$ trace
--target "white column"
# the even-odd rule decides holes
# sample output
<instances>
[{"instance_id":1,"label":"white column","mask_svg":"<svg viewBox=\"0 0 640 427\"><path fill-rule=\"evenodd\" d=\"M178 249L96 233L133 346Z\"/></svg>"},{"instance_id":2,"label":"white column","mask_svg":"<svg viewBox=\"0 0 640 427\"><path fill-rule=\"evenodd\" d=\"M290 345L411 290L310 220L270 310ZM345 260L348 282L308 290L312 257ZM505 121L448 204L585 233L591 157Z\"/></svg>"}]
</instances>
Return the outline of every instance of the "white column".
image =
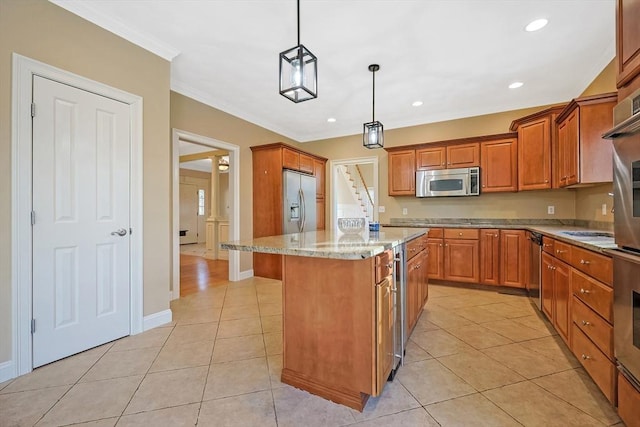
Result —
<instances>
[{"instance_id":1,"label":"white column","mask_svg":"<svg viewBox=\"0 0 640 427\"><path fill-rule=\"evenodd\" d=\"M214 258L218 259L218 228L217 224L218 210L218 186L219 178L218 180L219 173L218 164L220 157L218 156L211 157L212 163L210 194L210 215L207 220L206 231L206 247L208 251L214 251Z\"/></svg>"}]
</instances>

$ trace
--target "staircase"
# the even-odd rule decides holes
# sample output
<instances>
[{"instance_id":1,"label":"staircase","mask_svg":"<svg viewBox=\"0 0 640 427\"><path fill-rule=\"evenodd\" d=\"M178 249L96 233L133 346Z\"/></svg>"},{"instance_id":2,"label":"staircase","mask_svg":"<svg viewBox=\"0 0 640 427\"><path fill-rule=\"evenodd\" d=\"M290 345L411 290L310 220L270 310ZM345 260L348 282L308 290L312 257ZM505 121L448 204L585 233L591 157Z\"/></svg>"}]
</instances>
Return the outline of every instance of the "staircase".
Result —
<instances>
[{"instance_id":1,"label":"staircase","mask_svg":"<svg viewBox=\"0 0 640 427\"><path fill-rule=\"evenodd\" d=\"M350 190L353 199L356 204L359 205L363 217L367 218L369 222L373 221L373 206L374 208L373 198L366 184L358 165L342 165L338 166L340 173L344 178Z\"/></svg>"}]
</instances>

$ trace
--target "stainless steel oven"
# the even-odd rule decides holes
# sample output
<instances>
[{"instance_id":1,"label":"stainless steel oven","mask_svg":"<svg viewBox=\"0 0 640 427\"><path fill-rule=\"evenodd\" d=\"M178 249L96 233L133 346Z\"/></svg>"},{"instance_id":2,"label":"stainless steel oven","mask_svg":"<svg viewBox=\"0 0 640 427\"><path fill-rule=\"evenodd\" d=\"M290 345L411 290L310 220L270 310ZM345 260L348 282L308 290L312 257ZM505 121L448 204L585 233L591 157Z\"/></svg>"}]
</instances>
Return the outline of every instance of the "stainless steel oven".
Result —
<instances>
[{"instance_id":1,"label":"stainless steel oven","mask_svg":"<svg viewBox=\"0 0 640 427\"><path fill-rule=\"evenodd\" d=\"M614 347L620 370L640 391L640 89L622 101L614 108L615 127L603 136L612 139L613 147L614 203L615 212L614 223L615 241L619 249L607 251L613 257L614 317Z\"/></svg>"}]
</instances>

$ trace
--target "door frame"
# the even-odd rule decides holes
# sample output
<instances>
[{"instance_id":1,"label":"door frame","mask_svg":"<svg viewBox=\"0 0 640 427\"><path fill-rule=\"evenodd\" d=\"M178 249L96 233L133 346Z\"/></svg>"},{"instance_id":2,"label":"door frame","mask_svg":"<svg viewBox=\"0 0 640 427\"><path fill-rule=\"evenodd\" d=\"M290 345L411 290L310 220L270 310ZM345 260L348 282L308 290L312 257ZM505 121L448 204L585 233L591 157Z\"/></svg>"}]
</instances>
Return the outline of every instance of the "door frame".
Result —
<instances>
[{"instance_id":1,"label":"door frame","mask_svg":"<svg viewBox=\"0 0 640 427\"><path fill-rule=\"evenodd\" d=\"M130 335L143 332L143 131L143 98L138 96L32 59L12 53L12 103L11 107L12 189L11 199L12 215L11 247L12 253L11 304L13 377L31 372L33 368L31 324L32 314L32 272L33 268L31 215L32 207L32 128L31 105L33 97L32 78L36 75L119 101L130 106L130 226L133 231L130 238Z\"/></svg>"},{"instance_id":2,"label":"door frame","mask_svg":"<svg viewBox=\"0 0 640 427\"><path fill-rule=\"evenodd\" d=\"M373 183L375 194L375 198L373 208L373 214L374 220L378 221L379 191L379 171L378 162L379 160L377 156L372 156L370 157L365 157L344 159L330 160L330 177L331 199L331 213L330 217L331 221L330 229L335 229L337 222L337 200L336 187L335 183L338 178L338 166L346 165L367 164L373 164Z\"/></svg>"},{"instance_id":3,"label":"door frame","mask_svg":"<svg viewBox=\"0 0 640 427\"><path fill-rule=\"evenodd\" d=\"M240 195L240 173L239 169L240 161L240 147L236 145L175 128L172 128L172 168L173 172L172 187L172 218L172 270L173 274L172 281L171 299L180 299L180 247L179 232L180 228L179 219L179 189L180 177L179 144L181 140L187 142L205 146L214 149L222 149L229 152L229 191L231 202L229 224L229 240L240 240ZM240 251L229 251L229 268L228 275L229 281L237 281L242 279L240 272ZM210 198L214 196L210 193Z\"/></svg>"}]
</instances>

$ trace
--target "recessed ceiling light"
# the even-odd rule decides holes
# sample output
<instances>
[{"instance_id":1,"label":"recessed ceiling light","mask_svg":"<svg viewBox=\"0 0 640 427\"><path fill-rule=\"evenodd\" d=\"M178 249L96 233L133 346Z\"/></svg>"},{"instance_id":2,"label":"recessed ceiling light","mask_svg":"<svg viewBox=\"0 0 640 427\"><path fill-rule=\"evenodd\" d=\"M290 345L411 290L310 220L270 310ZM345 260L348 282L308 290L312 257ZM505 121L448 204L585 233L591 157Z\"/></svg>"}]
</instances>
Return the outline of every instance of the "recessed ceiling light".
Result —
<instances>
[{"instance_id":1,"label":"recessed ceiling light","mask_svg":"<svg viewBox=\"0 0 640 427\"><path fill-rule=\"evenodd\" d=\"M332 123L336 122L336 119L334 118L329 118L328 117L327 122Z\"/></svg>"},{"instance_id":2,"label":"recessed ceiling light","mask_svg":"<svg viewBox=\"0 0 640 427\"><path fill-rule=\"evenodd\" d=\"M514 89L519 88L523 86L523 83L521 82L514 82L507 86L511 89Z\"/></svg>"},{"instance_id":3,"label":"recessed ceiling light","mask_svg":"<svg viewBox=\"0 0 640 427\"><path fill-rule=\"evenodd\" d=\"M541 18L542 19L537 19L529 23L524 29L528 32L532 32L537 31L541 29L547 25L548 21L547 19Z\"/></svg>"},{"instance_id":4,"label":"recessed ceiling light","mask_svg":"<svg viewBox=\"0 0 640 427\"><path fill-rule=\"evenodd\" d=\"M423 104L423 102L421 101L416 101L412 103L412 106L416 107L424 105Z\"/></svg>"}]
</instances>

